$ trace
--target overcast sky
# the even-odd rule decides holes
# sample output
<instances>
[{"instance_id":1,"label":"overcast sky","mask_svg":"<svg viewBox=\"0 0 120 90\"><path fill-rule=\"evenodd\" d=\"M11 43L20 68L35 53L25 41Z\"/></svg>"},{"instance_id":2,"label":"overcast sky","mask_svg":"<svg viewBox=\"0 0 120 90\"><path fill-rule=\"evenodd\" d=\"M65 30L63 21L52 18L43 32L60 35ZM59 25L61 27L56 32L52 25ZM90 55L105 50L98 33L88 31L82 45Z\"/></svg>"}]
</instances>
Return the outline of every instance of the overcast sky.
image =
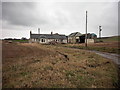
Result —
<instances>
[{"instance_id":1,"label":"overcast sky","mask_svg":"<svg viewBox=\"0 0 120 90\"><path fill-rule=\"evenodd\" d=\"M53 33L56 33L68 35L71 33L75 32L79 32L83 34L85 33L85 15L86 9L88 12L88 32L90 33L94 33L98 35L98 26L101 25L103 30L102 31L102 36L104 37L109 36L113 36L118 35L118 2L58 2L52 1L54 2L2 2L2 18L0 18L0 19L2 22L2 38L9 38L7 37L18 38L25 37L29 38L29 34L30 30L34 33L38 33L38 28L42 29L40 31L41 34L50 34L51 31L53 31Z\"/></svg>"}]
</instances>

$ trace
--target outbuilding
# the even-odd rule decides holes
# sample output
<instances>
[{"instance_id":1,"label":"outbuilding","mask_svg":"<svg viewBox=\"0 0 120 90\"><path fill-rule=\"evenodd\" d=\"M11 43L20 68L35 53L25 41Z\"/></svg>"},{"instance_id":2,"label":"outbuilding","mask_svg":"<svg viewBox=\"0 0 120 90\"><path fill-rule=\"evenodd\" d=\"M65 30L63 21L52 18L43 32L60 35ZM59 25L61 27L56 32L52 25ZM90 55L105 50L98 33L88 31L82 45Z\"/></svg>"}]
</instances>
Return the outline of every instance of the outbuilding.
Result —
<instances>
[{"instance_id":1,"label":"outbuilding","mask_svg":"<svg viewBox=\"0 0 120 90\"><path fill-rule=\"evenodd\" d=\"M72 34L68 35L68 43L80 43L80 37L82 34L78 32L73 32L75 33L70 33Z\"/></svg>"},{"instance_id":2,"label":"outbuilding","mask_svg":"<svg viewBox=\"0 0 120 90\"><path fill-rule=\"evenodd\" d=\"M96 41L97 35L93 33L88 33L87 36L87 43L95 43ZM80 43L85 43L85 38L86 34L82 34L79 38L80 38Z\"/></svg>"}]
</instances>

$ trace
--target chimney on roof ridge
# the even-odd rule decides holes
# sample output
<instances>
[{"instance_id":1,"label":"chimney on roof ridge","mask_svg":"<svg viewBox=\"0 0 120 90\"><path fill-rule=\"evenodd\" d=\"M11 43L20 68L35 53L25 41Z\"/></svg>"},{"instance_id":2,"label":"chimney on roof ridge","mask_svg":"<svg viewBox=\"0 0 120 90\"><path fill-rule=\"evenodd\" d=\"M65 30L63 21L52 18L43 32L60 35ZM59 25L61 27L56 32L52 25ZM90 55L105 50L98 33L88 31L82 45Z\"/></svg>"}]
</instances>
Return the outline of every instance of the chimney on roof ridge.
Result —
<instances>
[{"instance_id":1,"label":"chimney on roof ridge","mask_svg":"<svg viewBox=\"0 0 120 90\"><path fill-rule=\"evenodd\" d=\"M38 34L40 34L40 28L38 28Z\"/></svg>"},{"instance_id":2,"label":"chimney on roof ridge","mask_svg":"<svg viewBox=\"0 0 120 90\"><path fill-rule=\"evenodd\" d=\"M30 31L30 39L31 37L32 31Z\"/></svg>"},{"instance_id":3,"label":"chimney on roof ridge","mask_svg":"<svg viewBox=\"0 0 120 90\"><path fill-rule=\"evenodd\" d=\"M51 32L51 35L53 35L53 32Z\"/></svg>"},{"instance_id":4,"label":"chimney on roof ridge","mask_svg":"<svg viewBox=\"0 0 120 90\"><path fill-rule=\"evenodd\" d=\"M30 34L32 34L32 31L30 31Z\"/></svg>"}]
</instances>

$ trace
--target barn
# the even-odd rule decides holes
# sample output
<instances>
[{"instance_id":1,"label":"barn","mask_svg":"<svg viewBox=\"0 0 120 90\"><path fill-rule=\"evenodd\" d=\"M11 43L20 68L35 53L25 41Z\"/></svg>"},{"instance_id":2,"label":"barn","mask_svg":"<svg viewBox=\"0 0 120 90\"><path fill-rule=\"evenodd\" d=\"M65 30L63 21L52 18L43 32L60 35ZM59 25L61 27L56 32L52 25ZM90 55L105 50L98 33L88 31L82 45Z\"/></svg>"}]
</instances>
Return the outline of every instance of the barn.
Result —
<instances>
[{"instance_id":1,"label":"barn","mask_svg":"<svg viewBox=\"0 0 120 90\"><path fill-rule=\"evenodd\" d=\"M87 43L95 43L97 41L95 41L97 37L97 35L93 33L88 33L87 36ZM83 35L79 36L80 40L80 43L85 43L85 38L86 34L81 34Z\"/></svg>"},{"instance_id":2,"label":"barn","mask_svg":"<svg viewBox=\"0 0 120 90\"><path fill-rule=\"evenodd\" d=\"M72 34L68 35L68 43L80 43L80 37L82 34L78 32L73 32L75 33L70 33Z\"/></svg>"},{"instance_id":3,"label":"barn","mask_svg":"<svg viewBox=\"0 0 120 90\"><path fill-rule=\"evenodd\" d=\"M71 33L68 37L68 43L85 43L85 38L86 34L82 34L78 32L74 32L76 33ZM95 41L97 37L97 35L93 33L87 33L87 43L95 43Z\"/></svg>"},{"instance_id":4,"label":"barn","mask_svg":"<svg viewBox=\"0 0 120 90\"><path fill-rule=\"evenodd\" d=\"M46 44L50 44L48 43L55 41L53 42L62 43L67 43L67 36L61 34L55 33L57 34L53 34L51 31L51 34L32 34L31 30L30 32L30 43L36 42L37 43Z\"/></svg>"}]
</instances>

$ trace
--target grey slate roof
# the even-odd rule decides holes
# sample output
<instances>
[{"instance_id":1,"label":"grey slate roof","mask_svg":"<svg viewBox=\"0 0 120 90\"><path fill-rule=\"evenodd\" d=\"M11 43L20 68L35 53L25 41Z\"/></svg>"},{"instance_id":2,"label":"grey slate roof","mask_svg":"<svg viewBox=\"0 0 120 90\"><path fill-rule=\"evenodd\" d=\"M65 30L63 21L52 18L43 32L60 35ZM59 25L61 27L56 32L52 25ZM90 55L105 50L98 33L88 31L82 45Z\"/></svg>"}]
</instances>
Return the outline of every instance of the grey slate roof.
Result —
<instances>
[{"instance_id":1,"label":"grey slate roof","mask_svg":"<svg viewBox=\"0 0 120 90\"><path fill-rule=\"evenodd\" d=\"M55 34L50 35L52 34L31 34L31 38L35 38L38 39L42 38L49 39L67 39L67 37L65 35Z\"/></svg>"},{"instance_id":2,"label":"grey slate roof","mask_svg":"<svg viewBox=\"0 0 120 90\"><path fill-rule=\"evenodd\" d=\"M68 36L70 37L77 36L81 36L82 34L78 32L73 32L75 33L72 33Z\"/></svg>"},{"instance_id":3,"label":"grey slate roof","mask_svg":"<svg viewBox=\"0 0 120 90\"><path fill-rule=\"evenodd\" d=\"M91 39L97 38L97 35L93 33L87 33L87 37L89 38L93 38ZM83 34L80 36L85 37L86 34Z\"/></svg>"}]
</instances>

